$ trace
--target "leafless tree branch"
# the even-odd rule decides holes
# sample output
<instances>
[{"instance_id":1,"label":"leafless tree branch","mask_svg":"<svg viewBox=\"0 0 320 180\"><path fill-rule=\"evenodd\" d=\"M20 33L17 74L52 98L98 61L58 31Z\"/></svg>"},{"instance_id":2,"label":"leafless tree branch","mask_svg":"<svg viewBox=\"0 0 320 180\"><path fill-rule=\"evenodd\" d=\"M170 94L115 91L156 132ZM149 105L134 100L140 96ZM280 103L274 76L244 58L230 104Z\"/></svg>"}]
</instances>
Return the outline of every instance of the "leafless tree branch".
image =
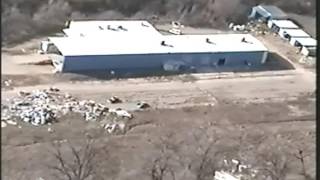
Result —
<instances>
[{"instance_id":1,"label":"leafless tree branch","mask_svg":"<svg viewBox=\"0 0 320 180\"><path fill-rule=\"evenodd\" d=\"M72 155L73 160L69 160L65 157L62 154L61 150L61 146L60 144L56 145L53 145L54 152L52 153L54 158L57 162L56 164L50 165L48 167L55 172L54 176L59 179L78 180L85 180L94 175L94 164L95 158L97 153L93 147L93 141L89 140L85 144L84 148L78 149L74 146L72 144L68 143L68 147L71 152L71 157Z\"/></svg>"}]
</instances>

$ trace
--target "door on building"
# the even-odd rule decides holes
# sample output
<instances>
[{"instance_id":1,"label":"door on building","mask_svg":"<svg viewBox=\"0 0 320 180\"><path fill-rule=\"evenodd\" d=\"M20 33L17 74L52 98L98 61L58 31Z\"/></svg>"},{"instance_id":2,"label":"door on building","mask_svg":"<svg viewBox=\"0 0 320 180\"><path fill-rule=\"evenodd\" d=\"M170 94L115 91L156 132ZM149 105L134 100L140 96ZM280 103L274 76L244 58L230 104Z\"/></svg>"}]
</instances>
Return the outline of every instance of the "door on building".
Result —
<instances>
[{"instance_id":1,"label":"door on building","mask_svg":"<svg viewBox=\"0 0 320 180\"><path fill-rule=\"evenodd\" d=\"M225 58L220 58L217 63L218 66L223 66L225 64L226 60Z\"/></svg>"}]
</instances>

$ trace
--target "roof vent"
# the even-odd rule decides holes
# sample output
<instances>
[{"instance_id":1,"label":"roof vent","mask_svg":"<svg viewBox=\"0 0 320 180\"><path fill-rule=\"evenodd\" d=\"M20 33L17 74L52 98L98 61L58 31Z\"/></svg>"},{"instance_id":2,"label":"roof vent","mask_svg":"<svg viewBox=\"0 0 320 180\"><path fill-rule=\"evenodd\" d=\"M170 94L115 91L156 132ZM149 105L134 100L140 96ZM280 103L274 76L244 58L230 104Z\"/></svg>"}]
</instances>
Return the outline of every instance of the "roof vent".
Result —
<instances>
[{"instance_id":1,"label":"roof vent","mask_svg":"<svg viewBox=\"0 0 320 180\"><path fill-rule=\"evenodd\" d=\"M254 43L247 41L245 37L244 36L241 40L241 42L252 44Z\"/></svg>"},{"instance_id":2,"label":"roof vent","mask_svg":"<svg viewBox=\"0 0 320 180\"><path fill-rule=\"evenodd\" d=\"M209 39L209 38L206 38L206 42L210 44L216 44Z\"/></svg>"},{"instance_id":3,"label":"roof vent","mask_svg":"<svg viewBox=\"0 0 320 180\"><path fill-rule=\"evenodd\" d=\"M161 41L161 45L163 46L172 47L174 46L168 44L164 41Z\"/></svg>"},{"instance_id":4,"label":"roof vent","mask_svg":"<svg viewBox=\"0 0 320 180\"><path fill-rule=\"evenodd\" d=\"M119 27L118 25L118 29L125 31L127 31L127 29L120 25Z\"/></svg>"},{"instance_id":5,"label":"roof vent","mask_svg":"<svg viewBox=\"0 0 320 180\"><path fill-rule=\"evenodd\" d=\"M149 27L149 25L148 25L143 22L140 24L145 27Z\"/></svg>"},{"instance_id":6,"label":"roof vent","mask_svg":"<svg viewBox=\"0 0 320 180\"><path fill-rule=\"evenodd\" d=\"M107 28L108 30L117 31L117 29L111 27L111 25L108 25Z\"/></svg>"}]
</instances>

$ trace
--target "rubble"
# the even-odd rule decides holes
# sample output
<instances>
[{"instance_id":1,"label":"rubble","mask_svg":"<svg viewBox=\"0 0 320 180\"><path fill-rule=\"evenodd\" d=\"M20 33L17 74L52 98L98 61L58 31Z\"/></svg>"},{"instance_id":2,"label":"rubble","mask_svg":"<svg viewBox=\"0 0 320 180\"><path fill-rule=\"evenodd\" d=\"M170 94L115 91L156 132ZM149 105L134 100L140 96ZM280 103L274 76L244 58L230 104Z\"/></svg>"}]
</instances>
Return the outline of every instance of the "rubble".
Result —
<instances>
[{"instance_id":1,"label":"rubble","mask_svg":"<svg viewBox=\"0 0 320 180\"><path fill-rule=\"evenodd\" d=\"M49 132L51 133L55 131L50 127L48 129L48 133Z\"/></svg>"},{"instance_id":2,"label":"rubble","mask_svg":"<svg viewBox=\"0 0 320 180\"><path fill-rule=\"evenodd\" d=\"M137 105L138 109L145 109L150 107L150 105L144 102L138 102Z\"/></svg>"},{"instance_id":3,"label":"rubble","mask_svg":"<svg viewBox=\"0 0 320 180\"><path fill-rule=\"evenodd\" d=\"M221 171L216 171L215 173L214 180L240 180L240 178L233 175L227 172Z\"/></svg>"},{"instance_id":4,"label":"rubble","mask_svg":"<svg viewBox=\"0 0 320 180\"><path fill-rule=\"evenodd\" d=\"M245 29L245 25L235 25L231 28L233 28L233 31L244 31Z\"/></svg>"},{"instance_id":5,"label":"rubble","mask_svg":"<svg viewBox=\"0 0 320 180\"><path fill-rule=\"evenodd\" d=\"M120 108L116 108L118 109L109 109L109 112L112 113L116 114L117 116L122 117L129 118L129 119L133 118L133 115L124 110Z\"/></svg>"},{"instance_id":6,"label":"rubble","mask_svg":"<svg viewBox=\"0 0 320 180\"><path fill-rule=\"evenodd\" d=\"M12 80L8 79L10 80L4 80L3 82L6 87L8 87L12 84Z\"/></svg>"},{"instance_id":7,"label":"rubble","mask_svg":"<svg viewBox=\"0 0 320 180\"><path fill-rule=\"evenodd\" d=\"M104 129L106 129L109 134L114 133L118 130L123 133L124 131L125 133L125 128L126 126L124 122L121 122L117 123L108 123L104 125Z\"/></svg>"},{"instance_id":8,"label":"rubble","mask_svg":"<svg viewBox=\"0 0 320 180\"><path fill-rule=\"evenodd\" d=\"M110 98L107 100L107 102L113 104L120 103L123 101L121 99L116 96L114 96Z\"/></svg>"},{"instance_id":9,"label":"rubble","mask_svg":"<svg viewBox=\"0 0 320 180\"><path fill-rule=\"evenodd\" d=\"M181 28L185 27L182 25L181 24L181 23L176 21L172 21L171 26L172 24L172 28L168 31L171 33L177 35L181 35L182 33Z\"/></svg>"},{"instance_id":10,"label":"rubble","mask_svg":"<svg viewBox=\"0 0 320 180\"><path fill-rule=\"evenodd\" d=\"M17 122L12 120L7 120L6 122L7 124L16 126L17 124Z\"/></svg>"},{"instance_id":11,"label":"rubble","mask_svg":"<svg viewBox=\"0 0 320 180\"><path fill-rule=\"evenodd\" d=\"M83 115L85 121L97 121L111 114L117 115L117 117L129 119L133 118L133 115L126 111L120 108L114 109L110 109L104 105L95 102L91 100L84 100L80 101L70 95L71 94L63 93L57 88L52 87L46 90L37 90L30 92L20 91L17 97L10 99L9 100L8 104L1 104L2 116L2 125L6 124L17 125L16 120L20 120L31 124L35 126L50 124L57 121L57 118L63 115L70 113L79 113ZM114 96L115 97L110 98L113 103L122 101L120 99ZM144 108L145 104L140 104L141 108ZM118 125L122 128L123 125Z\"/></svg>"},{"instance_id":12,"label":"rubble","mask_svg":"<svg viewBox=\"0 0 320 180\"><path fill-rule=\"evenodd\" d=\"M242 25L237 25L231 22L228 26L229 28L230 29L234 31L247 32L252 32L258 35L265 35L269 30L263 22L256 21L252 21Z\"/></svg>"},{"instance_id":13,"label":"rubble","mask_svg":"<svg viewBox=\"0 0 320 180\"><path fill-rule=\"evenodd\" d=\"M4 128L7 126L7 123L3 121L1 121L1 127Z\"/></svg>"},{"instance_id":14,"label":"rubble","mask_svg":"<svg viewBox=\"0 0 320 180\"><path fill-rule=\"evenodd\" d=\"M224 161L223 159L224 169L223 167L220 171L216 171L217 176L214 178L217 180L230 179L230 180L235 178L238 179L257 179L255 178L259 172L255 169L251 167L253 166L244 164L240 161L235 159L231 159L230 161L225 159Z\"/></svg>"}]
</instances>

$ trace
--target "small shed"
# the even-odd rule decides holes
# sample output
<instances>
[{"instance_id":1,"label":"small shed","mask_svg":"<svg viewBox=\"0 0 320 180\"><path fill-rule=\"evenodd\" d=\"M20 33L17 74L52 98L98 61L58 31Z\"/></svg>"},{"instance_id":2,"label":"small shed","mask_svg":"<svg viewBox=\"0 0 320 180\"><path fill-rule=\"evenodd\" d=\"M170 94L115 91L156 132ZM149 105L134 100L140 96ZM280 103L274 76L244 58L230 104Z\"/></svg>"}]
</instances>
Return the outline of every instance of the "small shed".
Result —
<instances>
[{"instance_id":1,"label":"small shed","mask_svg":"<svg viewBox=\"0 0 320 180\"><path fill-rule=\"evenodd\" d=\"M280 37L289 41L291 41L292 38L306 38L310 37L310 35L304 31L300 29L282 29L279 31L279 35Z\"/></svg>"},{"instance_id":2,"label":"small shed","mask_svg":"<svg viewBox=\"0 0 320 180\"><path fill-rule=\"evenodd\" d=\"M288 17L286 13L285 13L279 8L275 6L269 5L260 5L252 8L251 14L249 16L250 19L260 19L266 22L270 20L279 19L288 19Z\"/></svg>"},{"instance_id":3,"label":"small shed","mask_svg":"<svg viewBox=\"0 0 320 180\"><path fill-rule=\"evenodd\" d=\"M291 44L296 47L299 47L300 50L303 55L308 56L314 56L316 55L316 51L317 41L314 39L310 37L306 37L308 38L292 38L290 42L290 44Z\"/></svg>"},{"instance_id":4,"label":"small shed","mask_svg":"<svg viewBox=\"0 0 320 180\"><path fill-rule=\"evenodd\" d=\"M293 21L287 20L272 20L268 21L268 27L274 32L279 33L281 30L286 29L299 29L299 26L292 22Z\"/></svg>"}]
</instances>

